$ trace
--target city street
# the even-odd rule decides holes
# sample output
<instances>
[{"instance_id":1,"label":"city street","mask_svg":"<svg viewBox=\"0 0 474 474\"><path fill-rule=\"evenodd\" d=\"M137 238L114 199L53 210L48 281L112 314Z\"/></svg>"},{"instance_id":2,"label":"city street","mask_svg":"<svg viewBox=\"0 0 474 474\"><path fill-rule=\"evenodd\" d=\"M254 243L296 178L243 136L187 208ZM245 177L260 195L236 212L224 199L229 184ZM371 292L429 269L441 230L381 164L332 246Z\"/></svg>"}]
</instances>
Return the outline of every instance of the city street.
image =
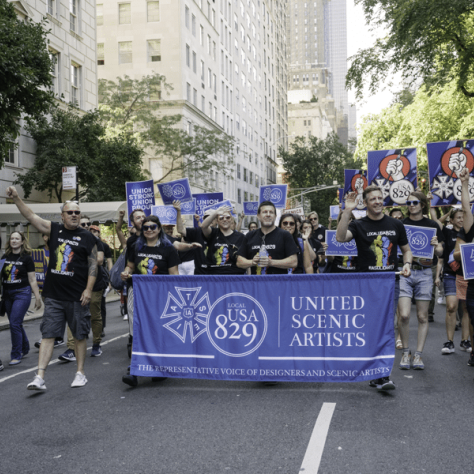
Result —
<instances>
[{"instance_id":1,"label":"city street","mask_svg":"<svg viewBox=\"0 0 474 474\"><path fill-rule=\"evenodd\" d=\"M129 362L127 354L128 323L121 319L118 302L108 304L107 325L102 357L90 358L90 340L85 370L89 382L84 388L70 388L75 372L75 362L66 363L56 360L66 346L56 348L46 378L47 391L43 393L27 391L26 386L34 377L38 351L32 345L39 337L39 320L30 321L24 325L33 349L19 366L9 367L10 335L8 330L0 331L0 356L6 368L0 373L1 439L1 472L6 473L157 473L175 474L188 473L329 473L425 473L469 472L472 467L472 427L470 423L471 404L474 385L474 369L466 365L469 355L459 350L460 330L455 333L456 352L448 356L441 356L441 348L446 339L444 320L445 306L436 306L435 323L431 323L423 358L426 367L424 371L402 371L397 368L402 351L397 351L393 377L397 390L381 394L366 383L348 384L284 383L271 387L256 383L168 379L157 383L148 378L140 379L138 387L133 389L121 383ZM412 309L410 343L414 346L416 335L416 317Z\"/></svg>"}]
</instances>

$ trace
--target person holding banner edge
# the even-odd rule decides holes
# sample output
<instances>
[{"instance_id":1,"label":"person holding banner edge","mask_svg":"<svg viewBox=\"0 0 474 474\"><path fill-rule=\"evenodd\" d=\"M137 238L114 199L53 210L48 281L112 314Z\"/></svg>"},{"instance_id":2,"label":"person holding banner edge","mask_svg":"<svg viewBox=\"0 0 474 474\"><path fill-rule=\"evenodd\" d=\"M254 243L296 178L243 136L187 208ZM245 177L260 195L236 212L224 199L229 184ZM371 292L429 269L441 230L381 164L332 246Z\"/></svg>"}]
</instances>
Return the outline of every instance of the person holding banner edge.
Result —
<instances>
[{"instance_id":1,"label":"person holding banner edge","mask_svg":"<svg viewBox=\"0 0 474 474\"><path fill-rule=\"evenodd\" d=\"M353 192L346 195L345 207L336 231L336 238L338 242L348 242L354 238L356 243L358 253L357 266L357 271L364 272L395 272L398 268L397 246L399 246L403 254L403 267L401 271L402 276L407 277L411 275L412 253L409 246L405 228L401 222L384 214L383 209L383 192L378 186L370 185L363 191L363 201L367 208L367 214L364 218L350 222L352 213L357 205L357 193ZM387 376L370 381L369 385L381 391L394 390L396 385ZM400 286L398 276L396 280L394 295L394 313L397 306Z\"/></svg>"},{"instance_id":2,"label":"person holding banner edge","mask_svg":"<svg viewBox=\"0 0 474 474\"><path fill-rule=\"evenodd\" d=\"M398 304L399 314L399 330L403 348L399 369L406 370L412 368L416 370L424 370L422 355L429 327L428 316L428 309L432 296L433 276L432 267L437 264L437 257L442 257L444 249L443 245L444 237L438 225L434 220L424 217L424 213L429 214L429 205L427 197L420 191L412 191L407 200L408 217L401 222L405 225L437 229L429 244L434 247L434 259L416 258L412 264L412 275L400 282L400 296ZM412 361L409 346L409 322L413 295L415 298L418 322L418 333L416 351Z\"/></svg>"}]
</instances>

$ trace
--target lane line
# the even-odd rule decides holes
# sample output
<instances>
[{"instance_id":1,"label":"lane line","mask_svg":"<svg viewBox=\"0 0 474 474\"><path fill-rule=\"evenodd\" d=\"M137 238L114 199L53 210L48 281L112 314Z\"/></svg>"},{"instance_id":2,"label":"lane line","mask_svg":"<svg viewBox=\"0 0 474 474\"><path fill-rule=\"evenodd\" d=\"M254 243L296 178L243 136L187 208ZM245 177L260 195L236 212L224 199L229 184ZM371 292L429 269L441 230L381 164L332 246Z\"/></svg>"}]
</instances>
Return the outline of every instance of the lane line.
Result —
<instances>
[{"instance_id":1,"label":"lane line","mask_svg":"<svg viewBox=\"0 0 474 474\"><path fill-rule=\"evenodd\" d=\"M0 379L0 383L4 382L8 380L23 374L26 374L32 372L37 371L37 366L33 367L33 368L22 371ZM129 335L129 333L125 333L127 334L122 335L101 343L101 347ZM57 363L61 361L58 359L52 359L48 365L49 366ZM93 349L92 348L92 346L87 348L87 350Z\"/></svg>"},{"instance_id":2,"label":"lane line","mask_svg":"<svg viewBox=\"0 0 474 474\"><path fill-rule=\"evenodd\" d=\"M304 474L317 474L320 464L330 424L336 405L335 403L323 403L320 413L316 421L303 461L299 472L304 472Z\"/></svg>"}]
</instances>

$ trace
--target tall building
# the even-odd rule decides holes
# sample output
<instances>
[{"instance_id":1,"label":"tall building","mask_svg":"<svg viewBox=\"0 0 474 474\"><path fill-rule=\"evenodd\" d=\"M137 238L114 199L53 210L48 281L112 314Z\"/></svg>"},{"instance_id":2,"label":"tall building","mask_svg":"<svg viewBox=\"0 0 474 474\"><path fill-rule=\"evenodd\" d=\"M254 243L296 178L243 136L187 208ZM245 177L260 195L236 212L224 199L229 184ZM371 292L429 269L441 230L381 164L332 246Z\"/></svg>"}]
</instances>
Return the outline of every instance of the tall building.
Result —
<instances>
[{"instance_id":1,"label":"tall building","mask_svg":"<svg viewBox=\"0 0 474 474\"><path fill-rule=\"evenodd\" d=\"M192 134L193 124L228 133L236 139L236 161L233 180L226 180L213 170L205 181L200 176L189 176L194 193L209 190L223 191L225 198L235 201L240 211L243 200L258 200L258 189L261 183L276 182L276 157L278 146L287 144L287 99L286 34L285 28L287 0L152 0L137 2L118 2L114 0L98 0L97 8L98 44L98 73L100 78L113 80L124 75L137 79L154 72L164 75L173 88L168 96L162 98L162 111L182 115L182 127ZM163 157L149 155L144 165L151 173L155 181L160 180L167 165Z\"/></svg>"},{"instance_id":2,"label":"tall building","mask_svg":"<svg viewBox=\"0 0 474 474\"><path fill-rule=\"evenodd\" d=\"M355 130L355 107L351 112L348 100L348 94L345 88L345 79L347 72L347 36L346 13L346 0L318 0L314 1L296 0L290 0L288 11L288 23L287 27L290 50L288 57L289 63L289 89L298 90L311 90L315 98L321 101L333 99L337 115L336 121L337 125L335 130L343 143L347 144L349 136L349 130Z\"/></svg>"},{"instance_id":3,"label":"tall building","mask_svg":"<svg viewBox=\"0 0 474 474\"><path fill-rule=\"evenodd\" d=\"M11 2L20 18L27 18L39 22L45 17L47 21L46 28L50 30L48 37L49 42L48 47L50 54L55 60L55 67L53 73L53 89L58 98L59 105L74 101L81 110L95 109L97 105L96 31L95 26L95 2L88 0L15 0ZM24 120L20 118L21 132L17 140L18 147L10 150L9 154L5 159L5 165L0 171L0 181L3 192L0 196L0 203L7 203L5 190L15 179L15 174L22 174L34 165L36 146L34 142L23 127ZM49 202L50 199L46 192L39 192L34 190L26 202Z\"/></svg>"}]
</instances>

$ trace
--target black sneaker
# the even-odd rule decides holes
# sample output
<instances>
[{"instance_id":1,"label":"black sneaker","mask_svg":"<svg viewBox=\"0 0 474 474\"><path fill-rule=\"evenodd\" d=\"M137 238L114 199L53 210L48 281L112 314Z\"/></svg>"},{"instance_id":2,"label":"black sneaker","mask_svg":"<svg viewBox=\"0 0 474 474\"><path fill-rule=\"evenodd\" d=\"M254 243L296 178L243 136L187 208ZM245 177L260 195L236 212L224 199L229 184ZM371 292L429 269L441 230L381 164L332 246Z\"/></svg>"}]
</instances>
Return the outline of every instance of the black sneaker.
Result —
<instances>
[{"instance_id":1,"label":"black sneaker","mask_svg":"<svg viewBox=\"0 0 474 474\"><path fill-rule=\"evenodd\" d=\"M471 344L469 340L464 340L460 342L460 347L462 351L470 352L472 351Z\"/></svg>"},{"instance_id":2,"label":"black sneaker","mask_svg":"<svg viewBox=\"0 0 474 474\"><path fill-rule=\"evenodd\" d=\"M428 318L428 322L434 322L434 318L433 315L429 315Z\"/></svg>"},{"instance_id":3,"label":"black sneaker","mask_svg":"<svg viewBox=\"0 0 474 474\"><path fill-rule=\"evenodd\" d=\"M377 380L377 384L376 387L378 391L383 391L394 390L395 388L395 384L391 381L389 377L384 377Z\"/></svg>"},{"instance_id":4,"label":"black sneaker","mask_svg":"<svg viewBox=\"0 0 474 474\"><path fill-rule=\"evenodd\" d=\"M125 375L122 377L122 381L126 384L132 387L136 387L138 385L138 381L137 376L131 375Z\"/></svg>"},{"instance_id":5,"label":"black sneaker","mask_svg":"<svg viewBox=\"0 0 474 474\"><path fill-rule=\"evenodd\" d=\"M467 364L469 366L474 367L474 353L471 352L470 357Z\"/></svg>"},{"instance_id":6,"label":"black sneaker","mask_svg":"<svg viewBox=\"0 0 474 474\"><path fill-rule=\"evenodd\" d=\"M445 342L441 351L442 354L450 354L455 352L455 347L453 341L448 340L446 343Z\"/></svg>"},{"instance_id":7,"label":"black sneaker","mask_svg":"<svg viewBox=\"0 0 474 474\"><path fill-rule=\"evenodd\" d=\"M41 340L38 341L34 343L35 348L39 349L41 344Z\"/></svg>"},{"instance_id":8,"label":"black sneaker","mask_svg":"<svg viewBox=\"0 0 474 474\"><path fill-rule=\"evenodd\" d=\"M64 339L56 339L54 342L54 348L64 345L65 343Z\"/></svg>"}]
</instances>

